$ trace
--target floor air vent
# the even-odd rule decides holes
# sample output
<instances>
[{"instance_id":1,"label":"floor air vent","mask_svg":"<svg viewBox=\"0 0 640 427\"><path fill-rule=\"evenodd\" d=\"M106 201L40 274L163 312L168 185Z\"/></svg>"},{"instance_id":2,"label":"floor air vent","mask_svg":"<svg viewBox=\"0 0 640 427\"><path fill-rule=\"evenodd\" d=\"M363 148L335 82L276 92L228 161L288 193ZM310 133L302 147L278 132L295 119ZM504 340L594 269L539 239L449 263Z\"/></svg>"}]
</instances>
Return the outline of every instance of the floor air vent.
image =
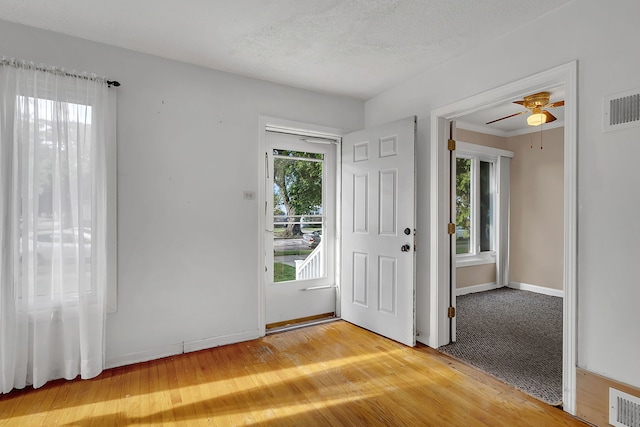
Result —
<instances>
[{"instance_id":1,"label":"floor air vent","mask_svg":"<svg viewBox=\"0 0 640 427\"><path fill-rule=\"evenodd\" d=\"M609 414L609 423L616 427L640 427L640 398L628 394L613 388L609 388L609 405L610 409Z\"/></svg>"},{"instance_id":2,"label":"floor air vent","mask_svg":"<svg viewBox=\"0 0 640 427\"><path fill-rule=\"evenodd\" d=\"M640 89L630 91L616 94L604 98L604 131L609 131L633 127L640 126Z\"/></svg>"}]
</instances>

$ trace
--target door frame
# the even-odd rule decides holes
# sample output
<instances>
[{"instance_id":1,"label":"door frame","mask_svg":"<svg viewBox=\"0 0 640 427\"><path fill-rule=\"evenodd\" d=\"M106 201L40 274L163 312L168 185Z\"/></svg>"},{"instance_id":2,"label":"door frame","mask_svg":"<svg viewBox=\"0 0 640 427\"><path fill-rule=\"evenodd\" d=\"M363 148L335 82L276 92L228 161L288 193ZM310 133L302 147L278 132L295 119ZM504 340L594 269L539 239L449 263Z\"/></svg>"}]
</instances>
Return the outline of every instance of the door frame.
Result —
<instances>
[{"instance_id":1,"label":"door frame","mask_svg":"<svg viewBox=\"0 0 640 427\"><path fill-rule=\"evenodd\" d=\"M308 137L315 137L335 140L338 144L336 150L336 213L341 212L341 174L340 170L341 158L341 147L342 135L347 133L340 129L266 116L259 116L259 151L258 174L258 222L259 238L257 251L259 264L258 273L258 330L261 337L266 335L266 290L267 282L265 272L267 267L265 249L267 229L266 212L268 194L272 194L266 187L266 182L265 178L268 170L268 160L265 155L269 145L267 139L267 130L275 131ZM335 254L336 317L340 318L340 245L336 243ZM336 222L335 241L340 243L341 223L340 215L336 214Z\"/></svg>"},{"instance_id":2,"label":"door frame","mask_svg":"<svg viewBox=\"0 0 640 427\"><path fill-rule=\"evenodd\" d=\"M430 201L431 206L430 229L431 238L430 253L430 332L427 345L437 348L448 343L450 334L450 324L447 316L450 294L449 282L451 275L449 264L450 250L450 240L447 231L450 181L448 152L446 145L449 121L496 104L555 86L563 85L565 90L564 163L564 206L563 341L563 410L575 416L576 408L577 317L577 127L577 60L433 110L431 114L430 162L431 168Z\"/></svg>"}]
</instances>

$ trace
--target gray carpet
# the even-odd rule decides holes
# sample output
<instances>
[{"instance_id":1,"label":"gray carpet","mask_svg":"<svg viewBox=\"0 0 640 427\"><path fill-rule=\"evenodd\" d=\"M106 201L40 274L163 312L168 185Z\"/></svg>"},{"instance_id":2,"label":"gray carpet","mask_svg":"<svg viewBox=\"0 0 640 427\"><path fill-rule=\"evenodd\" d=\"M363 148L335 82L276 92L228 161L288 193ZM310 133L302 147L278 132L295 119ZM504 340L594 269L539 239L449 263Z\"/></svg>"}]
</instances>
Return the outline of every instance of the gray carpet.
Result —
<instances>
[{"instance_id":1,"label":"gray carpet","mask_svg":"<svg viewBox=\"0 0 640 427\"><path fill-rule=\"evenodd\" d=\"M439 350L479 369L546 403L557 406L562 404L562 298L507 288L465 295L457 297L457 342L441 347Z\"/></svg>"}]
</instances>

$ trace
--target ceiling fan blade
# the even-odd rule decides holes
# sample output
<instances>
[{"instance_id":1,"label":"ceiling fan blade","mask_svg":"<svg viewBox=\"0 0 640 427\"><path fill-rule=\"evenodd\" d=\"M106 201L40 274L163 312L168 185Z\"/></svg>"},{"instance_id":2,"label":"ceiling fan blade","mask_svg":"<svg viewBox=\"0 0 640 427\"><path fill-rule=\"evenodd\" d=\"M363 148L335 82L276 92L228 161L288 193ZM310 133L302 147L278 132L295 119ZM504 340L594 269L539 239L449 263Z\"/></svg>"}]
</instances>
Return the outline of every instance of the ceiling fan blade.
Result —
<instances>
[{"instance_id":1,"label":"ceiling fan blade","mask_svg":"<svg viewBox=\"0 0 640 427\"><path fill-rule=\"evenodd\" d=\"M486 124L490 124L506 119L523 114L527 113L529 111L522 111L511 115L500 118L486 123Z\"/></svg>"},{"instance_id":2,"label":"ceiling fan blade","mask_svg":"<svg viewBox=\"0 0 640 427\"><path fill-rule=\"evenodd\" d=\"M517 101L513 101L513 103L518 104L524 106L525 101L523 100L519 100Z\"/></svg>"},{"instance_id":3,"label":"ceiling fan blade","mask_svg":"<svg viewBox=\"0 0 640 427\"><path fill-rule=\"evenodd\" d=\"M544 108L551 108L560 107L565 105L565 101L563 100L559 101L557 101L549 104Z\"/></svg>"},{"instance_id":4,"label":"ceiling fan blade","mask_svg":"<svg viewBox=\"0 0 640 427\"><path fill-rule=\"evenodd\" d=\"M547 123L549 123L554 121L558 119L549 112L545 110L542 111L542 112L546 117L545 125Z\"/></svg>"}]
</instances>

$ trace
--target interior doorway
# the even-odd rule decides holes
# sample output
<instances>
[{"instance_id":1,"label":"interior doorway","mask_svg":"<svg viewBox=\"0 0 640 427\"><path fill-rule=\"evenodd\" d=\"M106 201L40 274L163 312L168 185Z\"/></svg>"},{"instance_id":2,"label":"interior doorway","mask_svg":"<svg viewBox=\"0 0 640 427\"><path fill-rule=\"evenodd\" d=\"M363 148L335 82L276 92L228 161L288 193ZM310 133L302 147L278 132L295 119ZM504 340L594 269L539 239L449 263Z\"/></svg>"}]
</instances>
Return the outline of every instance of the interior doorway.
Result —
<instances>
[{"instance_id":1,"label":"interior doorway","mask_svg":"<svg viewBox=\"0 0 640 427\"><path fill-rule=\"evenodd\" d=\"M451 262L451 257L455 255L455 244L448 233L450 217L451 188L453 184L449 170L451 160L447 149L448 145L450 122L460 117L496 104L541 91L549 87L563 86L565 90L564 165L563 228L563 287L564 291L563 308L563 410L575 414L576 288L576 193L577 189L576 150L577 63L573 62L432 111L431 146L432 179L431 184L432 203L431 240L431 269L430 301L431 322L428 344L436 348L448 343L455 324L448 316L455 304L455 297L452 293L450 284L455 282L455 267Z\"/></svg>"},{"instance_id":2,"label":"interior doorway","mask_svg":"<svg viewBox=\"0 0 640 427\"><path fill-rule=\"evenodd\" d=\"M510 132L488 126L482 129L477 119L483 124L495 113L493 109L456 120L455 218L456 228L455 282L452 291L455 297L456 317L455 339L439 350L500 379L551 406L562 405L562 372L563 166L563 133L561 108L553 111L560 119L551 124L533 127L524 120L503 126ZM555 98L564 96L561 90L553 89Z\"/></svg>"}]
</instances>

